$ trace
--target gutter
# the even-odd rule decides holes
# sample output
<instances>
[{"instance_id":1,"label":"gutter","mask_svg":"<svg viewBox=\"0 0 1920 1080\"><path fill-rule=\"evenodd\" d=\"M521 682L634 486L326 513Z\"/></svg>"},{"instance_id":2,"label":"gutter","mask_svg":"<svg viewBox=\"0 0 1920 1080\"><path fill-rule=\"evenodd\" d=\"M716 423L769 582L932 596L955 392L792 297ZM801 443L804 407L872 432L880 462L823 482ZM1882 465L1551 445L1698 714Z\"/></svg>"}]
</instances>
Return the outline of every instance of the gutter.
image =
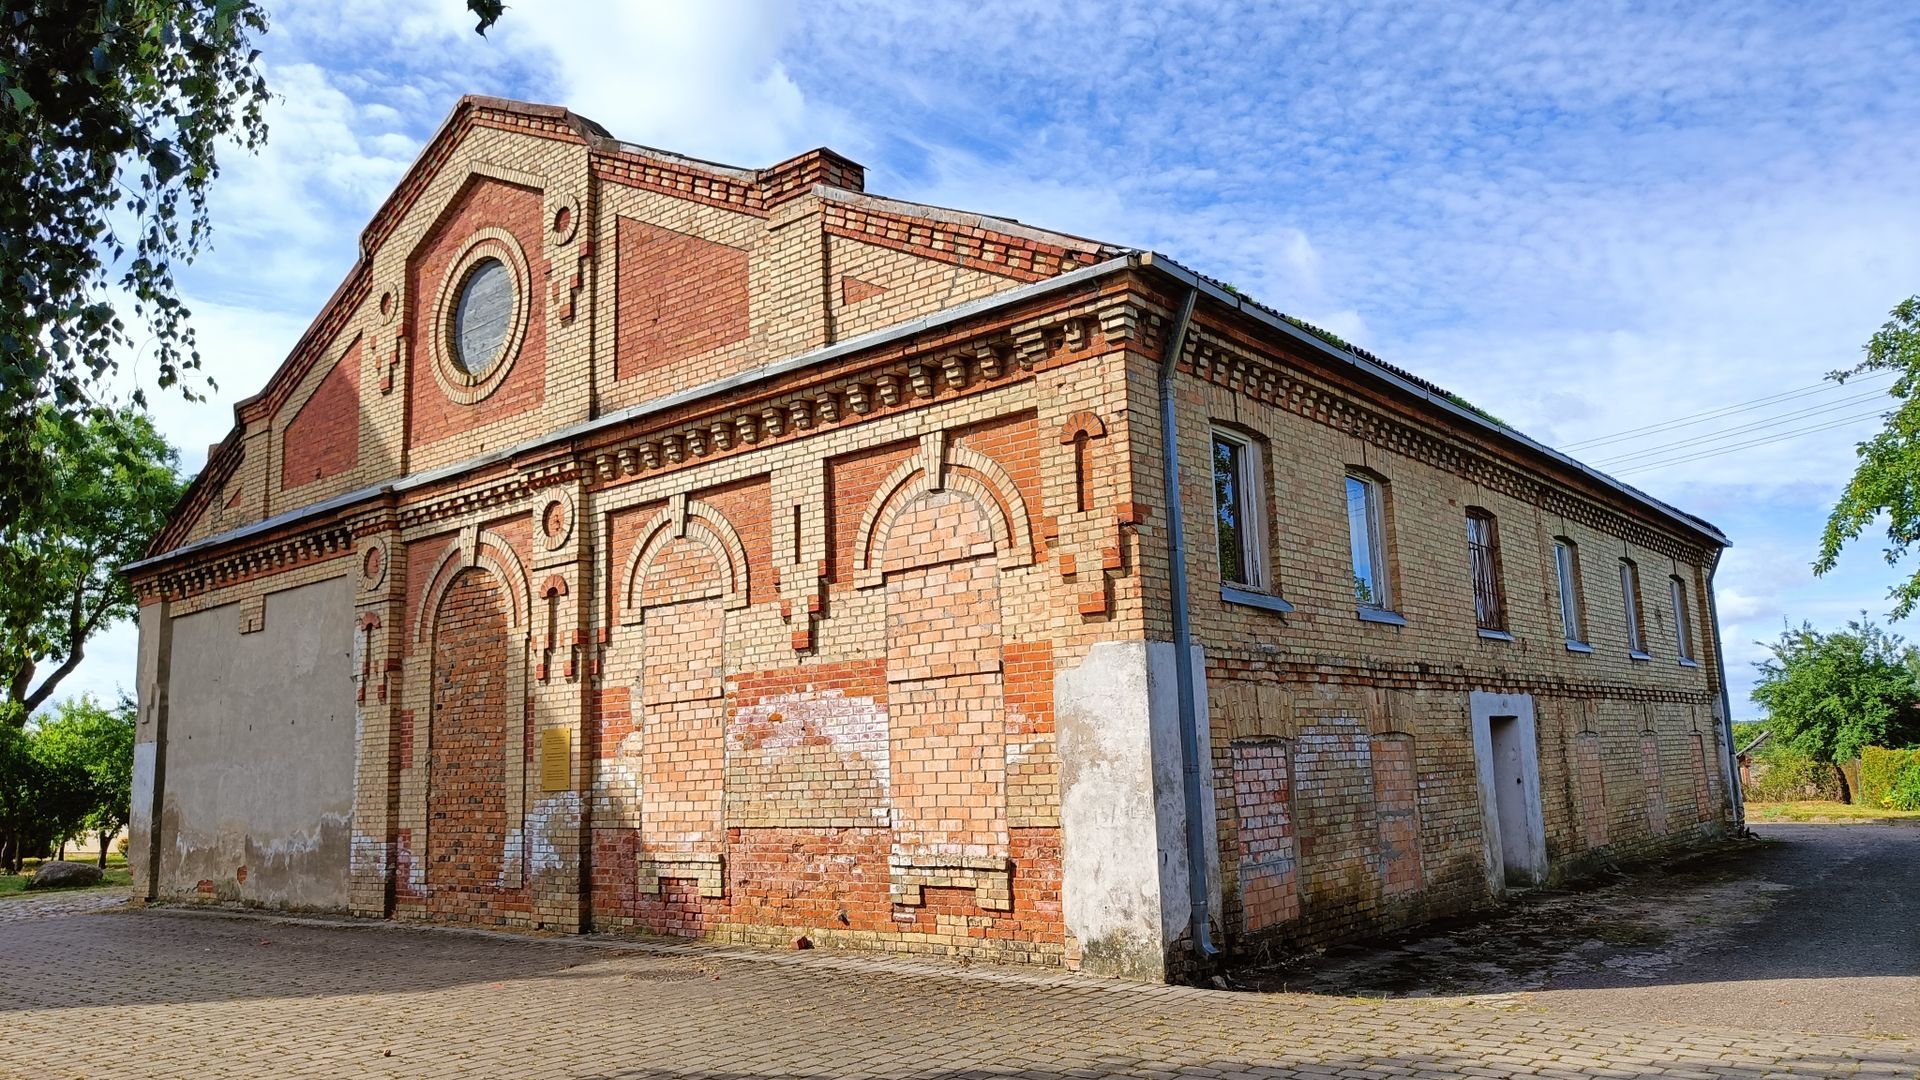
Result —
<instances>
[{"instance_id":1,"label":"gutter","mask_svg":"<svg viewBox=\"0 0 1920 1080\"><path fill-rule=\"evenodd\" d=\"M1170 558L1169 576L1177 706L1185 802L1185 833L1190 907L1189 934L1195 950L1204 958L1217 957L1220 951L1211 938L1209 854L1204 823L1207 812L1202 785L1197 694L1192 667L1192 643L1179 463L1179 438L1173 381L1176 367L1186 343L1199 289L1190 285L1168 337L1157 377L1161 424L1163 501L1167 515Z\"/></svg>"},{"instance_id":2,"label":"gutter","mask_svg":"<svg viewBox=\"0 0 1920 1080\"><path fill-rule=\"evenodd\" d=\"M1715 549L1708 568L1707 583L1708 600L1711 611L1710 623L1722 711L1721 722L1723 742L1722 765L1726 777L1732 820L1736 827L1745 828L1744 797L1738 768L1735 759L1729 690L1718 609L1713 583L1725 548Z\"/></svg>"}]
</instances>

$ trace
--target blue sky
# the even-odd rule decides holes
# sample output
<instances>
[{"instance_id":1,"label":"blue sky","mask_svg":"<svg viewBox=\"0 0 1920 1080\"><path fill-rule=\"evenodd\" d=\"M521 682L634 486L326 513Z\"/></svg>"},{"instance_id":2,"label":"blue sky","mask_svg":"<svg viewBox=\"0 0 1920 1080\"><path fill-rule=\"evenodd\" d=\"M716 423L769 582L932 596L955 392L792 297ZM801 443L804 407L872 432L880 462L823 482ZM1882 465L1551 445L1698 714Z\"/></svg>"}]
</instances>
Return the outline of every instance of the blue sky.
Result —
<instances>
[{"instance_id":1,"label":"blue sky","mask_svg":"<svg viewBox=\"0 0 1920 1080\"><path fill-rule=\"evenodd\" d=\"M866 164L871 191L996 214L1169 254L1457 391L1539 439L1561 446L1805 386L1857 359L1862 342L1920 281L1920 12L1911 3L1456 4L882 3L605 5L565 0L511 7L488 39L477 38L459 1L418 5L277 3L263 53L277 101L270 144L258 158L230 157L214 198L215 246L184 278L217 389L208 405L161 399L155 411L194 471L231 423L231 403L258 389L353 261L357 233L462 92L566 104L627 140L750 167L826 144ZM1752 662L1784 618L1826 625L1885 608L1889 571L1871 538L1823 580L1808 570L1820 527L1873 420L1624 478L1719 524L1735 541L1719 580L1736 715L1747 715ZM1860 396L1823 393L1585 452L1592 462ZM107 693L133 682L133 633L110 632L63 690ZM1756 431L1751 438L1872 411L1870 400Z\"/></svg>"}]
</instances>

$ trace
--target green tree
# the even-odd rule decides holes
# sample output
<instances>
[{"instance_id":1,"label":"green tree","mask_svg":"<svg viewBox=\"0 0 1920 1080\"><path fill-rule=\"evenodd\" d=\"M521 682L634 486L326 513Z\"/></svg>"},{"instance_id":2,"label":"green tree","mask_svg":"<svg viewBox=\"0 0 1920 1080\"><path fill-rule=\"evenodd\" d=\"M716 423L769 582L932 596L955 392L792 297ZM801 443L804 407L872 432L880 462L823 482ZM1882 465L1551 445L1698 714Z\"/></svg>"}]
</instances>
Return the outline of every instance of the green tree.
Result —
<instances>
[{"instance_id":1,"label":"green tree","mask_svg":"<svg viewBox=\"0 0 1920 1080\"><path fill-rule=\"evenodd\" d=\"M1751 699L1767 711L1767 724L1780 748L1834 767L1844 796L1851 796L1839 764L1853 759L1868 745L1903 745L1920 737L1920 724L1916 724L1915 705L1920 699L1920 679L1916 679L1915 650L1863 616L1839 631L1823 634L1804 621L1800 628L1785 627L1778 641L1765 645L1771 657L1756 664L1760 674Z\"/></svg>"},{"instance_id":2,"label":"green tree","mask_svg":"<svg viewBox=\"0 0 1920 1080\"><path fill-rule=\"evenodd\" d=\"M60 840L74 839L83 830L97 834L100 839L99 865L104 870L108 843L128 821L131 800L132 762L137 709L132 701L123 696L114 708L104 707L86 695L59 702L52 715L37 722L32 737L34 755L53 773L60 776L85 775L84 812L77 825L66 818L54 824Z\"/></svg>"},{"instance_id":3,"label":"green tree","mask_svg":"<svg viewBox=\"0 0 1920 1080\"><path fill-rule=\"evenodd\" d=\"M268 15L256 0L0 0L0 249L5 261L0 277L0 521L36 500L53 480L39 470L26 434L42 404L78 411L99 398L100 382L135 343L153 360L157 386L194 393L182 380L201 366L186 308L181 302L174 269L201 252L211 233L206 197L220 170L219 150L230 143L251 153L268 137L263 112L268 92L255 43L268 30ZM501 0L467 0L481 34L502 14Z\"/></svg>"},{"instance_id":4,"label":"green tree","mask_svg":"<svg viewBox=\"0 0 1920 1080\"><path fill-rule=\"evenodd\" d=\"M80 832L90 811L93 798L91 779L85 768L48 751L32 728L24 731L0 727L0 868L18 874L25 857L48 854L56 842Z\"/></svg>"},{"instance_id":5,"label":"green tree","mask_svg":"<svg viewBox=\"0 0 1920 1080\"><path fill-rule=\"evenodd\" d=\"M29 447L50 481L40 497L0 524L0 690L4 690L4 720L19 727L81 661L87 641L104 627L134 614L134 596L118 568L137 558L183 492L175 453L144 414L130 407L114 410L94 407L76 415L43 405L30 429Z\"/></svg>"},{"instance_id":6,"label":"green tree","mask_svg":"<svg viewBox=\"0 0 1920 1080\"><path fill-rule=\"evenodd\" d=\"M1866 359L1853 368L1830 375L1838 382L1869 373L1892 372L1896 378L1888 389L1895 403L1879 432L1856 448L1858 463L1823 532L1815 573L1824 574L1833 568L1842 549L1885 515L1887 545L1883 554L1889 566L1897 566L1920 536L1920 295L1902 301L1865 346ZM1894 618L1905 618L1920 601L1920 570L1890 588Z\"/></svg>"}]
</instances>

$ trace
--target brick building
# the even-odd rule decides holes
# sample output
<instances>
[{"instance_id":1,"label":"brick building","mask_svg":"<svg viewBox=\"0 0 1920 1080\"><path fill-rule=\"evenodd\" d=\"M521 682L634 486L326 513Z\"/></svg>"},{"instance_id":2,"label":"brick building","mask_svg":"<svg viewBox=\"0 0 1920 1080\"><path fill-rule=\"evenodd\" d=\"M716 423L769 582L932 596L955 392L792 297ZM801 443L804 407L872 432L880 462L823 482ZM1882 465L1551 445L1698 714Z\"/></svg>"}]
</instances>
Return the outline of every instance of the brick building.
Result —
<instances>
[{"instance_id":1,"label":"brick building","mask_svg":"<svg viewBox=\"0 0 1920 1080\"><path fill-rule=\"evenodd\" d=\"M566 110L473 97L462 101L363 234L356 266L221 444L132 578L142 602L134 845L137 879L149 895L481 925L608 930L924 951L1161 979L1203 950L1273 939L1321 943L1465 908L1600 857L1645 850L1718 828L1730 818L1723 693L1710 581L1725 540L1714 528L1465 409L1438 389L1148 253L865 193L862 167L822 149L759 171L728 168L622 143Z\"/></svg>"}]
</instances>

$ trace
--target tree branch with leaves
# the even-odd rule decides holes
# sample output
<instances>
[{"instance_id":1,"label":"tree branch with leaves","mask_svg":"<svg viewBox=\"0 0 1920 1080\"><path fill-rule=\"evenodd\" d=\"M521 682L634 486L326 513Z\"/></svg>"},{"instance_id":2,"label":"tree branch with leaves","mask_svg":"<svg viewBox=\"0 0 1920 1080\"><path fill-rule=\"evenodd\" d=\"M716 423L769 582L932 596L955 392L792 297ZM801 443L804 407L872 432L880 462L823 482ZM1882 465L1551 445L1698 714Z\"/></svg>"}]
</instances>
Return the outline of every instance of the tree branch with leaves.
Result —
<instances>
[{"instance_id":1,"label":"tree branch with leaves","mask_svg":"<svg viewBox=\"0 0 1920 1080\"><path fill-rule=\"evenodd\" d=\"M1842 550L1885 514L1887 545L1882 553L1888 565L1897 567L1920 537L1920 295L1901 302L1865 347L1866 358L1853 368L1830 374L1838 382L1866 374L1890 372L1896 377L1887 390L1895 402L1878 433L1856 447L1858 463L1824 529L1814 571L1818 576L1833 569ZM1920 569L1889 588L1893 618L1906 618L1920 602Z\"/></svg>"},{"instance_id":2,"label":"tree branch with leaves","mask_svg":"<svg viewBox=\"0 0 1920 1080\"><path fill-rule=\"evenodd\" d=\"M181 497L184 486L177 469L178 456L143 413L129 407L116 410L94 408L75 416L45 405L31 426L28 447L49 481L43 495L0 526L0 685L6 693L0 709L14 726L20 726L82 662L88 641L105 627L135 614L135 599L119 568L136 559Z\"/></svg>"}]
</instances>

